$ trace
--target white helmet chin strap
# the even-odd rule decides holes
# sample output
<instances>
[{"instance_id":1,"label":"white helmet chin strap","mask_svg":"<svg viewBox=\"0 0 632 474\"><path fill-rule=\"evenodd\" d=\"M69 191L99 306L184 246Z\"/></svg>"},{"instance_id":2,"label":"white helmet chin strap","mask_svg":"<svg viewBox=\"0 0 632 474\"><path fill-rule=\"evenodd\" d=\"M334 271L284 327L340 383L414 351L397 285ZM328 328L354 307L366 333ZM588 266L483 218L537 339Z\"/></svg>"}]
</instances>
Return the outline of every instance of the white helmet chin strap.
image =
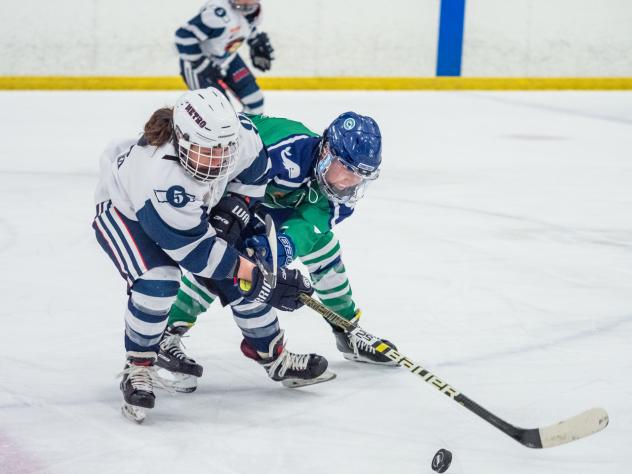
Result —
<instances>
[{"instance_id":1,"label":"white helmet chin strap","mask_svg":"<svg viewBox=\"0 0 632 474\"><path fill-rule=\"evenodd\" d=\"M224 177L209 181L208 180L209 193L207 201L207 205L209 209L215 206L220 200L224 193L228 180L228 176L224 176Z\"/></svg>"}]
</instances>

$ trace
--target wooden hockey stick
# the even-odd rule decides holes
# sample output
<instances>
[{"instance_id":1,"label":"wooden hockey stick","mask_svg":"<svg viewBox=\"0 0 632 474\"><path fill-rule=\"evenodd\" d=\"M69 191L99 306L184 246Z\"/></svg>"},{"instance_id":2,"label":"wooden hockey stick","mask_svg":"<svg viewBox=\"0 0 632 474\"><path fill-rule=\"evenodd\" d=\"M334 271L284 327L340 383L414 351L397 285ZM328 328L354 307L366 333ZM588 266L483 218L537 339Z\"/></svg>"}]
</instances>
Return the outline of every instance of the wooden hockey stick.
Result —
<instances>
[{"instance_id":1,"label":"wooden hockey stick","mask_svg":"<svg viewBox=\"0 0 632 474\"><path fill-rule=\"evenodd\" d=\"M503 420L490 412L417 363L401 354L388 344L365 331L354 323L348 321L329 309L317 300L305 294L301 294L299 298L307 306L311 308L321 315L331 323L351 333L368 344L380 353L402 366L475 414L524 446L531 448L546 448L565 444L586 437L602 430L608 425L609 420L607 412L602 408L593 408L568 419L546 427L527 429L515 426Z\"/></svg>"}]
</instances>

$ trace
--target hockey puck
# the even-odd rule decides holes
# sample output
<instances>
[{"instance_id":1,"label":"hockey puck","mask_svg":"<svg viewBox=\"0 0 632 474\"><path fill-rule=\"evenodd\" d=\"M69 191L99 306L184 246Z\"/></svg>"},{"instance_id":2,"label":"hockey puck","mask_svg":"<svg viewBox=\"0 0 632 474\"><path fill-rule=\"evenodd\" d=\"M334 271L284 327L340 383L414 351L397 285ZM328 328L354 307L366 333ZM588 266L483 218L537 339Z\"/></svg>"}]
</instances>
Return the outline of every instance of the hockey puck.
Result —
<instances>
[{"instance_id":1,"label":"hockey puck","mask_svg":"<svg viewBox=\"0 0 632 474\"><path fill-rule=\"evenodd\" d=\"M449 450L443 449L439 449L433 457L431 466L433 470L439 473L445 472L450 466L452 459L452 454Z\"/></svg>"}]
</instances>

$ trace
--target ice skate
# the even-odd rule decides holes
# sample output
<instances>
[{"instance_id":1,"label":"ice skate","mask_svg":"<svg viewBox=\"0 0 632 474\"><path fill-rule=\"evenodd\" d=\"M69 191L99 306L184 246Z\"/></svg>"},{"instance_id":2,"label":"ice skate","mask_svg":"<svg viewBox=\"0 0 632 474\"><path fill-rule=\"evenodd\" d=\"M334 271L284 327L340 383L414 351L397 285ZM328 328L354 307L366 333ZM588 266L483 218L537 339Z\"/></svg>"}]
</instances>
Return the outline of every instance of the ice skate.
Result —
<instances>
[{"instance_id":1,"label":"ice skate","mask_svg":"<svg viewBox=\"0 0 632 474\"><path fill-rule=\"evenodd\" d=\"M382 354L377 352L374 348L361 339L352 334L332 325L332 328L338 350L342 352L345 359L357 362L368 363L387 366L398 366L394 361ZM386 339L381 340L397 351L397 347ZM351 322L356 322L359 318L362 312L358 311Z\"/></svg>"},{"instance_id":2,"label":"ice skate","mask_svg":"<svg viewBox=\"0 0 632 474\"><path fill-rule=\"evenodd\" d=\"M294 388L325 382L334 379L336 374L327 370L328 362L324 357L316 354L297 354L287 351L284 344L283 336L284 332L282 331L270 344L269 353L261 353L247 343L246 339L242 340L241 349L246 356L256 361L265 368L270 378L275 381L280 381L285 387Z\"/></svg>"},{"instance_id":3,"label":"ice skate","mask_svg":"<svg viewBox=\"0 0 632 474\"><path fill-rule=\"evenodd\" d=\"M172 327L167 328L160 343L160 351L157 358L156 365L170 372L171 378L170 383L177 392L188 393L195 391L197 387L197 378L202 376L203 372L203 367L185 353L182 338L189 328L185 326Z\"/></svg>"},{"instance_id":4,"label":"ice skate","mask_svg":"<svg viewBox=\"0 0 632 474\"><path fill-rule=\"evenodd\" d=\"M163 385L156 373L156 369L154 365L156 358L156 354L152 352L128 352L126 365L122 373L123 378L120 384L120 388L123 393L124 401L122 408L122 414L127 418L138 423L142 423L146 417L146 410L154 407L155 403L155 396L153 392L154 384Z\"/></svg>"}]
</instances>

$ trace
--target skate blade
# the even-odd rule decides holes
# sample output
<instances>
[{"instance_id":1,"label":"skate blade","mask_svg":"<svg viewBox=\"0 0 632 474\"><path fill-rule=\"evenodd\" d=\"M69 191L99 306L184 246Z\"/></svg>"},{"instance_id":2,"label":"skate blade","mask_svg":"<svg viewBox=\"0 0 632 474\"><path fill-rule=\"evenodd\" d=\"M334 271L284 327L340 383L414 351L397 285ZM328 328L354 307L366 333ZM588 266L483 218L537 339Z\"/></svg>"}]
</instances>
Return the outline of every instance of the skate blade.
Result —
<instances>
[{"instance_id":1,"label":"skate blade","mask_svg":"<svg viewBox=\"0 0 632 474\"><path fill-rule=\"evenodd\" d=\"M384 366L393 367L397 367L398 365L397 363L391 360L384 362L380 362L365 358L352 354L344 353L343 356L346 359L350 361L361 363Z\"/></svg>"},{"instance_id":2,"label":"skate blade","mask_svg":"<svg viewBox=\"0 0 632 474\"><path fill-rule=\"evenodd\" d=\"M172 373L173 379L170 383L176 392L183 393L190 393L196 390L197 386L197 377L193 375L177 373Z\"/></svg>"},{"instance_id":3,"label":"skate blade","mask_svg":"<svg viewBox=\"0 0 632 474\"><path fill-rule=\"evenodd\" d=\"M180 393L190 393L196 390L198 377L194 376L194 375L171 372L163 368L159 368L159 373L166 387L158 386L156 388L166 389Z\"/></svg>"},{"instance_id":4,"label":"skate blade","mask_svg":"<svg viewBox=\"0 0 632 474\"><path fill-rule=\"evenodd\" d=\"M128 404L128 403L124 402L121 408L122 413L124 417L130 420L139 424L143 423L147 415L146 409Z\"/></svg>"},{"instance_id":5,"label":"skate blade","mask_svg":"<svg viewBox=\"0 0 632 474\"><path fill-rule=\"evenodd\" d=\"M312 379L286 379L281 382L284 387L291 388L297 388L312 385L329 381L335 378L336 374L333 372L327 371L317 377Z\"/></svg>"}]
</instances>

